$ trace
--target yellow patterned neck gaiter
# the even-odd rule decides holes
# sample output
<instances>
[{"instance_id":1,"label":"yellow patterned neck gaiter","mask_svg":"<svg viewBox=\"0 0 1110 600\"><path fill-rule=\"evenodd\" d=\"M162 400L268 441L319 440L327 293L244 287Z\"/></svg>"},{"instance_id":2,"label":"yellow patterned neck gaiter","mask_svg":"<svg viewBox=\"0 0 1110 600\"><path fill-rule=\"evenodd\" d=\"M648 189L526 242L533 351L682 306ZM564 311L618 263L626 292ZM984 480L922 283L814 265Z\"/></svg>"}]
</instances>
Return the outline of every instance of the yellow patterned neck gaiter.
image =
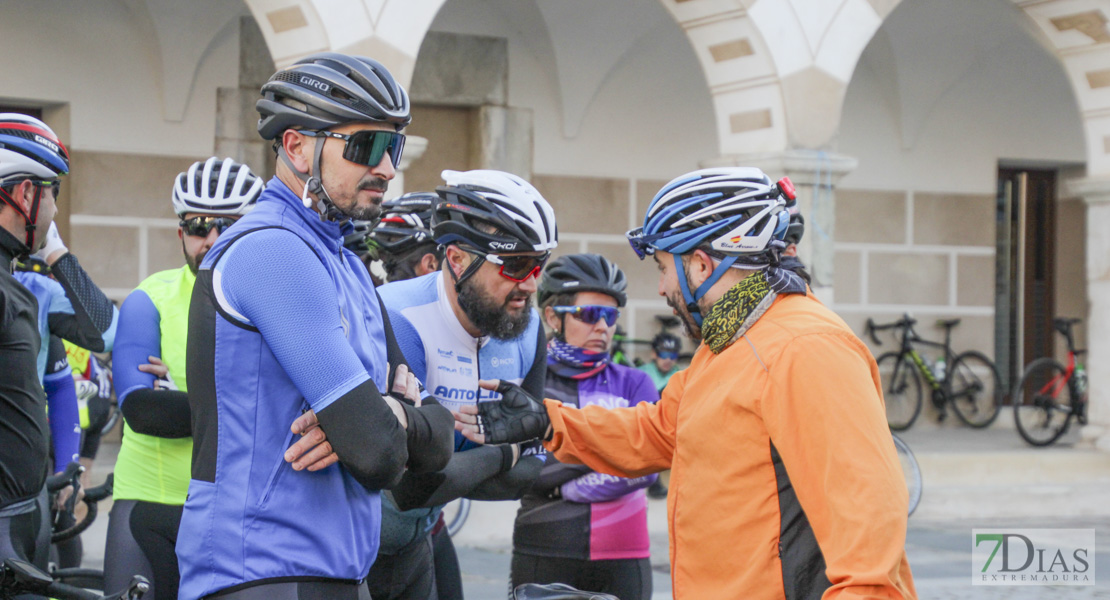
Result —
<instances>
[{"instance_id":1,"label":"yellow patterned neck gaiter","mask_svg":"<svg viewBox=\"0 0 1110 600\"><path fill-rule=\"evenodd\" d=\"M723 297L712 306L701 327L703 339L713 353L717 354L724 350L733 340L736 334L752 312L772 291L766 277L761 273L756 273L739 282L725 293Z\"/></svg>"}]
</instances>

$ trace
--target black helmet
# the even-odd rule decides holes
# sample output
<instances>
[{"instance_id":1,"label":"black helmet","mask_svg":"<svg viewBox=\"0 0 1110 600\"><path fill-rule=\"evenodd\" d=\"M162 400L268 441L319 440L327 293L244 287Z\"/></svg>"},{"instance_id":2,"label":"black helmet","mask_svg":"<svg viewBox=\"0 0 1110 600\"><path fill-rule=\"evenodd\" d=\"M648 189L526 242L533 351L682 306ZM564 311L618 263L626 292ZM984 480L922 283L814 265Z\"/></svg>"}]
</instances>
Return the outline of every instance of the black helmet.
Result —
<instances>
[{"instance_id":1,"label":"black helmet","mask_svg":"<svg viewBox=\"0 0 1110 600\"><path fill-rule=\"evenodd\" d=\"M619 267L601 255L595 254L572 254L559 257L548 264L538 285L537 302L541 307L548 298L558 294L588 291L603 293L612 296L621 308L625 305L627 298L625 292L627 285L627 279Z\"/></svg>"},{"instance_id":2,"label":"black helmet","mask_svg":"<svg viewBox=\"0 0 1110 600\"><path fill-rule=\"evenodd\" d=\"M382 64L369 58L330 52L324 52L311 55L277 71L261 89L262 98L255 105L261 116L258 125L259 134L265 139L274 139L287 129L297 127L314 130L325 130L338 125L355 122L379 122L392 123L399 129L411 122L408 94Z\"/></svg>"},{"instance_id":3,"label":"black helmet","mask_svg":"<svg viewBox=\"0 0 1110 600\"><path fill-rule=\"evenodd\" d=\"M656 335L652 340L651 347L657 354L665 352L670 352L679 353L681 346L681 342L679 338L672 333L663 332Z\"/></svg>"},{"instance_id":4,"label":"black helmet","mask_svg":"<svg viewBox=\"0 0 1110 600\"><path fill-rule=\"evenodd\" d=\"M371 253L371 260L378 260L378 247L371 238L374 221L358 220L350 220L351 231L345 233L343 241L344 247L353 252L361 257L367 253Z\"/></svg>"},{"instance_id":5,"label":"black helmet","mask_svg":"<svg viewBox=\"0 0 1110 600\"><path fill-rule=\"evenodd\" d=\"M436 189L442 201L436 204L433 213L433 231L436 242L443 245L461 243L488 253L541 252L553 250L557 244L557 232L554 213L550 205L532 185L516 175L495 170L479 170L460 172L447 170L441 174L447 184ZM489 233L480 229L482 225L496 227L496 233Z\"/></svg>"},{"instance_id":6,"label":"black helmet","mask_svg":"<svg viewBox=\"0 0 1110 600\"><path fill-rule=\"evenodd\" d=\"M434 243L431 227L432 211L435 204L439 202L439 196L432 192L413 192L383 203L381 219L370 233L370 238L385 252L396 255L403 254L422 244Z\"/></svg>"},{"instance_id":7,"label":"black helmet","mask_svg":"<svg viewBox=\"0 0 1110 600\"><path fill-rule=\"evenodd\" d=\"M805 222L800 212L793 212L790 216L789 224L784 239L787 244L798 244L803 236L805 227Z\"/></svg>"}]
</instances>

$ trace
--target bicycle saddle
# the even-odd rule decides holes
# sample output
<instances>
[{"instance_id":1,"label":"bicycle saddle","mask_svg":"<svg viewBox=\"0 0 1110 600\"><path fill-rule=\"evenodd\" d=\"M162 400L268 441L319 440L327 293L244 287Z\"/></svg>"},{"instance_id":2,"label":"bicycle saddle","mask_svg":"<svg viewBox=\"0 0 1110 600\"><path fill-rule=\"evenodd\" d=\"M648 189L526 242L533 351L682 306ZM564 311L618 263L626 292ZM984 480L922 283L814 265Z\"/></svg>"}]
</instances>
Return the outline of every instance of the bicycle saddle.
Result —
<instances>
[{"instance_id":1,"label":"bicycle saddle","mask_svg":"<svg viewBox=\"0 0 1110 600\"><path fill-rule=\"evenodd\" d=\"M961 319L950 319L946 320L942 319L937 319L936 326L941 328L950 329L960 324Z\"/></svg>"},{"instance_id":2,"label":"bicycle saddle","mask_svg":"<svg viewBox=\"0 0 1110 600\"><path fill-rule=\"evenodd\" d=\"M559 583L547 584L536 584L528 583L516 587L513 591L512 600L619 600L616 596L600 593L579 590L568 585Z\"/></svg>"}]
</instances>

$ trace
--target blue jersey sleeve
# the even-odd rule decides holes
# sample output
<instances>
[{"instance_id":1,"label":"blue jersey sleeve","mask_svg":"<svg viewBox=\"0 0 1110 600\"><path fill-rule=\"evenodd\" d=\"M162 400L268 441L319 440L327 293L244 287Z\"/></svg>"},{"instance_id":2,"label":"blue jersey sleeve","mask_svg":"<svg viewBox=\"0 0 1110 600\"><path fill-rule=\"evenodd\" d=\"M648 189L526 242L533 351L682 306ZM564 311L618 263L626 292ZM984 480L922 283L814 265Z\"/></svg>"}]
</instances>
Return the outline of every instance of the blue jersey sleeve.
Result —
<instances>
[{"instance_id":1,"label":"blue jersey sleeve","mask_svg":"<svg viewBox=\"0 0 1110 600\"><path fill-rule=\"evenodd\" d=\"M213 268L213 284L217 298L233 315L258 329L278 361L313 409L319 412L340 397L371 378L344 334L345 323L335 301L334 286L323 264L311 248L293 233L278 228L251 233L230 246Z\"/></svg>"},{"instance_id":2,"label":"blue jersey sleeve","mask_svg":"<svg viewBox=\"0 0 1110 600\"><path fill-rule=\"evenodd\" d=\"M148 356L161 357L160 314L149 296L143 290L134 290L126 299L120 311L118 330L112 364L114 384L121 407L129 394L136 390L153 388L154 375L139 371L138 366L148 364Z\"/></svg>"},{"instance_id":3,"label":"blue jersey sleeve","mask_svg":"<svg viewBox=\"0 0 1110 600\"><path fill-rule=\"evenodd\" d=\"M69 463L78 460L81 438L80 419L75 386L71 370L65 356L65 351L60 339L53 336L46 342L50 347L48 357L49 364L61 367L44 376L44 390L47 397L49 421L54 451L54 473L63 471Z\"/></svg>"},{"instance_id":4,"label":"blue jersey sleeve","mask_svg":"<svg viewBox=\"0 0 1110 600\"><path fill-rule=\"evenodd\" d=\"M388 308L388 313L395 339L409 367L422 385L426 385L427 377L427 364L424 346L419 334L410 321L399 312Z\"/></svg>"}]
</instances>

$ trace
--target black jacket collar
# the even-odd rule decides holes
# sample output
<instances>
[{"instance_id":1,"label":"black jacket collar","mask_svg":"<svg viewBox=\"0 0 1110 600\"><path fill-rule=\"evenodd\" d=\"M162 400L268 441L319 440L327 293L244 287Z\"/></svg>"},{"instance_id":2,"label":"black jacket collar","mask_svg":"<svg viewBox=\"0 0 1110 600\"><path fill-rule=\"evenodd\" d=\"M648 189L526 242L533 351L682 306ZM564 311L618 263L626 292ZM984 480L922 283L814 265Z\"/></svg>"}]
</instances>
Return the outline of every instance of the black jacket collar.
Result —
<instances>
[{"instance_id":1,"label":"black jacket collar","mask_svg":"<svg viewBox=\"0 0 1110 600\"><path fill-rule=\"evenodd\" d=\"M25 255L29 253L29 248L11 233L2 227L0 227L0 269L10 273L12 269L12 262L16 257Z\"/></svg>"}]
</instances>

